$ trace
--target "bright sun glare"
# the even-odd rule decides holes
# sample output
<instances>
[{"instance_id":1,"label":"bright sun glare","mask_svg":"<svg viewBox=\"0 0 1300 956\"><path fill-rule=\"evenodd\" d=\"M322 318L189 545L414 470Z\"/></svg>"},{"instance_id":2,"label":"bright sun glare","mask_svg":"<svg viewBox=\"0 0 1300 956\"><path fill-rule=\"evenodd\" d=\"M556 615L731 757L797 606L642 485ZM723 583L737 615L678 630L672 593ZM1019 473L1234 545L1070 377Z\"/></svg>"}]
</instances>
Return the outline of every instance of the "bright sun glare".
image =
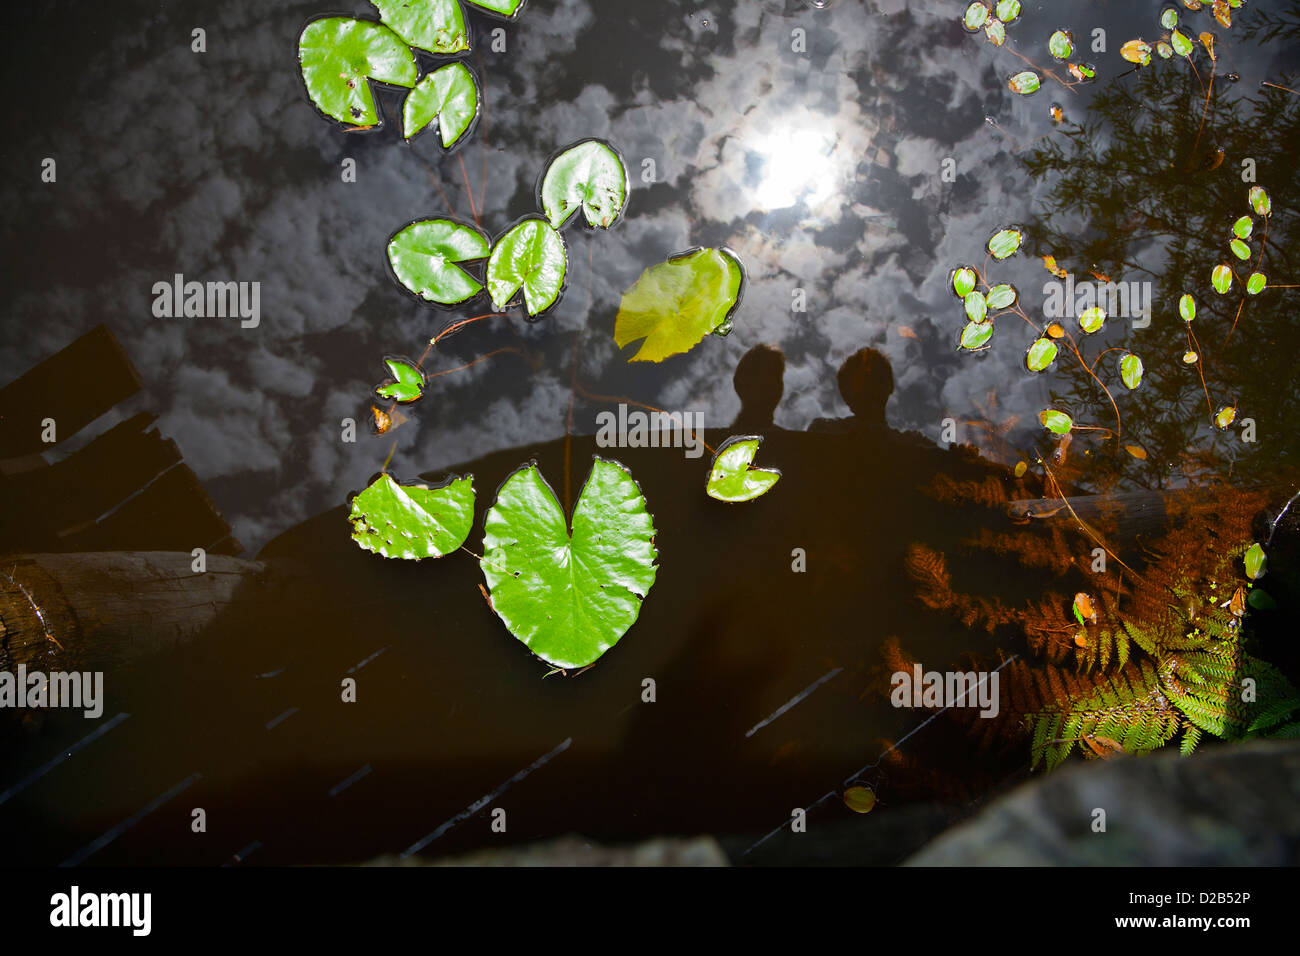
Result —
<instances>
[{"instance_id":1,"label":"bright sun glare","mask_svg":"<svg viewBox=\"0 0 1300 956\"><path fill-rule=\"evenodd\" d=\"M826 125L802 122L798 124L778 124L775 129L755 137L747 143L748 148L760 155L763 164L755 194L756 202L765 210L776 210L793 206L802 199L811 210L835 193L840 162L837 155L836 138L828 132Z\"/></svg>"}]
</instances>

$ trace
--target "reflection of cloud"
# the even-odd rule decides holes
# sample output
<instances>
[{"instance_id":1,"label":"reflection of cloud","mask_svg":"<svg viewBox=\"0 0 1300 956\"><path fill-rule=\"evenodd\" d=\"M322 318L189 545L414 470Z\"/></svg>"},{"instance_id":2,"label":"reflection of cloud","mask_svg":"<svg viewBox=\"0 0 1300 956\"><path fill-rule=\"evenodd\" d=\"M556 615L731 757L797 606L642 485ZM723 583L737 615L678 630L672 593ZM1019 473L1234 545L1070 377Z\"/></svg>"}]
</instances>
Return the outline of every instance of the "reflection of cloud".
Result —
<instances>
[{"instance_id":1,"label":"reflection of cloud","mask_svg":"<svg viewBox=\"0 0 1300 956\"><path fill-rule=\"evenodd\" d=\"M14 276L9 319L0 331L5 379L106 319L141 369L151 401L201 479L257 476L257 482L219 481L218 503L251 545L362 486L387 455L388 440L340 441L339 421L363 415L386 353L415 355L451 315L413 301L392 282L382 255L386 237L414 217L471 214L467 186L488 233L533 210L536 177L552 151L586 135L608 138L626 155L633 187L627 218L609 233L565 232L571 258L566 297L544 321L492 320L448 339L430 368L451 368L498 347L523 349L438 380L397 438L396 468L411 474L562 434L573 336L583 329L581 375L597 391L625 394L664 407L704 410L711 425L727 422L736 412L731 373L747 347L769 341L787 352L786 391L776 420L795 429L822 415L845 413L835 386L835 369L855 349L873 343L892 359L898 384L890 421L935 435L942 416L969 411L992 388L1027 421L1047 397L1048 379L1020 374L1027 329L1001 321L991 351L976 358L954 354L962 316L945 282L954 264L983 262L983 242L996 224L1026 218L1035 190L1008 149L1051 131L1042 97L1021 101L1001 87L1009 57L953 29L962 4L841 3L817 10L776 2L638 5L634 12L581 0L530 5L513 25L506 53L489 52L486 20L476 19L478 48L469 61L483 78L486 115L461 153L442 157L430 136L405 146L392 125L401 97L384 91L390 126L372 135L346 135L316 115L303 96L292 53L302 14L241 0L197 10L166 6L147 23L104 12L105 42L86 59L80 95L42 135L63 164L57 190L35 191L8 178L0 195L31 241L62 252L46 271ZM745 260L749 281L734 332L653 368L627 366L611 338L619 297L646 267L695 244L730 245ZM150 315L150 286L180 271L188 278L262 282L262 324L253 331L224 320L157 320ZM1017 283L1032 314L1043 275L1037 262L1022 256L998 267L997 278ZM209 53L201 57L139 40L146 34L187 36L193 21L209 23ZM944 183L938 169L947 156L958 160L958 183ZM357 182L341 182L340 162L355 159ZM806 30L806 54L791 49L794 28ZM790 310L796 287L806 293L807 313ZM983 123L987 111L1007 134ZM592 430L589 406L578 424Z\"/></svg>"}]
</instances>

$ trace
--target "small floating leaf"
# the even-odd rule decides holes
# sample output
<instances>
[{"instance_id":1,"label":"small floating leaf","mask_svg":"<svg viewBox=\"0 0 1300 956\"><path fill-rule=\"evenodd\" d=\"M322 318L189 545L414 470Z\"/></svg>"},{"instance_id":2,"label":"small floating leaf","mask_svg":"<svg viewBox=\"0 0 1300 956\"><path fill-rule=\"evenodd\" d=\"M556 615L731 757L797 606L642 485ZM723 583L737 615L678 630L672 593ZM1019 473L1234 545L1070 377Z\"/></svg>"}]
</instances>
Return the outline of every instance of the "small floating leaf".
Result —
<instances>
[{"instance_id":1,"label":"small floating leaf","mask_svg":"<svg viewBox=\"0 0 1300 956\"><path fill-rule=\"evenodd\" d=\"M1259 588L1255 588L1251 590L1246 603L1252 608L1259 610L1276 610L1278 606L1277 602L1268 594Z\"/></svg>"},{"instance_id":2,"label":"small floating leaf","mask_svg":"<svg viewBox=\"0 0 1300 956\"><path fill-rule=\"evenodd\" d=\"M465 0L469 3L507 18L513 17L525 0Z\"/></svg>"},{"instance_id":3,"label":"small floating leaf","mask_svg":"<svg viewBox=\"0 0 1300 956\"><path fill-rule=\"evenodd\" d=\"M1011 284L1000 284L992 287L986 295L987 304L990 309L999 310L1008 308L1015 303L1017 296L1017 290Z\"/></svg>"},{"instance_id":4,"label":"small floating leaf","mask_svg":"<svg viewBox=\"0 0 1300 956\"><path fill-rule=\"evenodd\" d=\"M615 645L635 621L656 577L655 527L640 488L623 465L596 457L575 506L570 527L561 506L534 463L517 470L503 484L485 519L481 568L491 596L490 605L509 631L536 655L557 668L576 668L590 664Z\"/></svg>"},{"instance_id":5,"label":"small floating leaf","mask_svg":"<svg viewBox=\"0 0 1300 956\"><path fill-rule=\"evenodd\" d=\"M1028 463L1022 460L1017 462L1013 473L1016 478L1022 478L1027 473L1028 467Z\"/></svg>"},{"instance_id":6,"label":"small floating leaf","mask_svg":"<svg viewBox=\"0 0 1300 956\"><path fill-rule=\"evenodd\" d=\"M403 286L423 299L443 305L456 305L469 300L480 292L483 286L457 264L487 257L490 249L488 238L472 225L445 219L415 221L390 238L387 248L387 256L396 276Z\"/></svg>"},{"instance_id":7,"label":"small floating leaf","mask_svg":"<svg viewBox=\"0 0 1300 956\"><path fill-rule=\"evenodd\" d=\"M554 228L559 229L581 208L588 224L594 227L609 228L618 218L626 204L628 184L627 172L617 152L606 143L596 140L588 140L565 150L554 159L545 172L541 187L541 200L548 219Z\"/></svg>"},{"instance_id":8,"label":"small floating leaf","mask_svg":"<svg viewBox=\"0 0 1300 956\"><path fill-rule=\"evenodd\" d=\"M1246 574L1252 580L1256 580L1263 576L1266 569L1267 560L1263 547L1256 541L1246 551L1243 558Z\"/></svg>"},{"instance_id":9,"label":"small floating leaf","mask_svg":"<svg viewBox=\"0 0 1300 956\"><path fill-rule=\"evenodd\" d=\"M1028 95L1034 93L1040 88L1041 82L1039 75L1033 71L1027 70L1015 74L1009 78L1008 85L1013 92L1022 95Z\"/></svg>"},{"instance_id":10,"label":"small floating leaf","mask_svg":"<svg viewBox=\"0 0 1300 956\"><path fill-rule=\"evenodd\" d=\"M738 260L727 250L704 248L684 253L648 268L623 295L615 323L615 343L621 348L639 339L645 340L629 361L659 362L670 356L687 352L708 335L729 328L730 316L738 304L743 278L743 271Z\"/></svg>"},{"instance_id":11,"label":"small floating leaf","mask_svg":"<svg viewBox=\"0 0 1300 956\"><path fill-rule=\"evenodd\" d=\"M876 804L876 796L870 788L863 786L853 786L843 792L843 801L847 807L857 813L869 813Z\"/></svg>"},{"instance_id":12,"label":"small floating leaf","mask_svg":"<svg viewBox=\"0 0 1300 956\"><path fill-rule=\"evenodd\" d=\"M1057 345L1049 338L1040 338L1033 342L1027 352L1025 361L1028 369L1033 372L1043 371L1055 360L1058 350Z\"/></svg>"},{"instance_id":13,"label":"small floating leaf","mask_svg":"<svg viewBox=\"0 0 1300 956\"><path fill-rule=\"evenodd\" d=\"M707 494L716 500L733 503L750 501L766 493L778 482L781 476L779 471L771 469L752 468L751 464L762 441L760 436L739 436L730 438L720 447L714 459L706 485Z\"/></svg>"},{"instance_id":14,"label":"small floating leaf","mask_svg":"<svg viewBox=\"0 0 1300 956\"><path fill-rule=\"evenodd\" d=\"M1221 429L1225 429L1231 425L1235 419L1237 410L1235 406L1229 405L1221 408L1216 414L1214 418L1215 426Z\"/></svg>"},{"instance_id":15,"label":"small floating leaf","mask_svg":"<svg viewBox=\"0 0 1300 956\"><path fill-rule=\"evenodd\" d=\"M479 97L477 82L472 72L463 63L453 62L428 74L408 93L403 105L404 138L409 139L422 130L436 118L443 147L448 148L463 136L478 113Z\"/></svg>"},{"instance_id":16,"label":"small floating leaf","mask_svg":"<svg viewBox=\"0 0 1300 956\"><path fill-rule=\"evenodd\" d=\"M1126 353L1120 360L1121 377L1125 385L1131 390L1135 389L1140 385L1144 372L1144 366L1140 357L1133 353Z\"/></svg>"},{"instance_id":17,"label":"small floating leaf","mask_svg":"<svg viewBox=\"0 0 1300 956\"><path fill-rule=\"evenodd\" d=\"M977 350L985 346L993 334L994 326L992 322L968 322L961 333L960 347L971 351Z\"/></svg>"},{"instance_id":18,"label":"small floating leaf","mask_svg":"<svg viewBox=\"0 0 1300 956\"><path fill-rule=\"evenodd\" d=\"M1243 261L1248 260L1251 256L1251 251L1249 246L1239 238L1233 238L1229 243L1229 247L1233 254L1239 259Z\"/></svg>"},{"instance_id":19,"label":"small floating leaf","mask_svg":"<svg viewBox=\"0 0 1300 956\"><path fill-rule=\"evenodd\" d=\"M380 11L380 20L411 46L431 53L443 55L452 54L469 49L468 33L461 8L457 0L371 0Z\"/></svg>"},{"instance_id":20,"label":"small floating leaf","mask_svg":"<svg viewBox=\"0 0 1300 956\"><path fill-rule=\"evenodd\" d=\"M396 358L386 358L385 363L393 378L391 382L376 387L375 391L378 397L395 401L403 404L413 402L421 397L426 383L423 373L415 364Z\"/></svg>"},{"instance_id":21,"label":"small floating leaf","mask_svg":"<svg viewBox=\"0 0 1300 956\"><path fill-rule=\"evenodd\" d=\"M983 2L971 2L963 15L963 24L967 30L974 32L984 26L989 17L989 9Z\"/></svg>"},{"instance_id":22,"label":"small floating leaf","mask_svg":"<svg viewBox=\"0 0 1300 956\"><path fill-rule=\"evenodd\" d=\"M459 548L467 538L473 523L475 499L471 476L454 478L444 485L434 488L419 484L401 485L385 473L380 475L370 486L352 498L349 519L353 526L352 537L361 548L389 558L407 559L438 558Z\"/></svg>"},{"instance_id":23,"label":"small floating leaf","mask_svg":"<svg viewBox=\"0 0 1300 956\"><path fill-rule=\"evenodd\" d=\"M1268 217L1271 213L1271 201L1267 193L1262 187L1256 186L1252 186L1248 193L1248 200L1250 205L1257 215Z\"/></svg>"},{"instance_id":24,"label":"small floating leaf","mask_svg":"<svg viewBox=\"0 0 1300 956\"><path fill-rule=\"evenodd\" d=\"M373 127L379 120L369 80L405 87L412 87L418 79L419 71L410 47L388 27L376 22L345 17L326 17L309 22L300 35L298 54L301 72L310 99L325 114L343 123L358 127Z\"/></svg>"},{"instance_id":25,"label":"small floating leaf","mask_svg":"<svg viewBox=\"0 0 1300 956\"><path fill-rule=\"evenodd\" d=\"M1090 595L1084 592L1078 592L1074 597L1072 609L1076 619L1080 623L1094 623L1097 617L1097 613Z\"/></svg>"},{"instance_id":26,"label":"small floating leaf","mask_svg":"<svg viewBox=\"0 0 1300 956\"><path fill-rule=\"evenodd\" d=\"M1194 364L1197 362L1199 357L1197 352L1189 350L1183 354L1182 361L1186 364Z\"/></svg>"},{"instance_id":27,"label":"small floating leaf","mask_svg":"<svg viewBox=\"0 0 1300 956\"><path fill-rule=\"evenodd\" d=\"M1169 59L1173 57L1174 53L1173 47L1166 41L1161 40L1156 43L1156 50L1159 56L1163 59Z\"/></svg>"},{"instance_id":28,"label":"small floating leaf","mask_svg":"<svg viewBox=\"0 0 1300 956\"><path fill-rule=\"evenodd\" d=\"M1259 272L1254 272L1248 279L1246 284L1247 292L1252 295L1257 295L1265 289L1267 282L1266 276Z\"/></svg>"},{"instance_id":29,"label":"small floating leaf","mask_svg":"<svg viewBox=\"0 0 1300 956\"><path fill-rule=\"evenodd\" d=\"M501 237L493 248L487 265L486 278L494 308L502 310L522 287L525 313L533 317L553 305L562 290L567 266L567 257L563 241L558 233L544 220L528 217L516 225Z\"/></svg>"},{"instance_id":30,"label":"small floating leaf","mask_svg":"<svg viewBox=\"0 0 1300 956\"><path fill-rule=\"evenodd\" d=\"M1045 409L1039 413L1040 422L1049 430L1057 434L1066 435L1071 431L1073 424L1071 417L1065 413L1052 409Z\"/></svg>"},{"instance_id":31,"label":"small floating leaf","mask_svg":"<svg viewBox=\"0 0 1300 956\"><path fill-rule=\"evenodd\" d=\"M1243 215L1234 222L1232 229L1233 233L1239 238L1245 240L1250 238L1253 231L1253 218L1247 215Z\"/></svg>"},{"instance_id":32,"label":"small floating leaf","mask_svg":"<svg viewBox=\"0 0 1300 956\"><path fill-rule=\"evenodd\" d=\"M1081 328L1085 333L1092 334L1100 330L1104 323L1106 316L1105 310L1098 306L1093 306L1080 313L1078 320Z\"/></svg>"},{"instance_id":33,"label":"small floating leaf","mask_svg":"<svg viewBox=\"0 0 1300 956\"><path fill-rule=\"evenodd\" d=\"M1178 307L1180 316L1186 322L1190 322L1194 320L1196 315L1196 304L1194 298L1190 294L1184 293L1180 298Z\"/></svg>"},{"instance_id":34,"label":"small floating leaf","mask_svg":"<svg viewBox=\"0 0 1300 956\"><path fill-rule=\"evenodd\" d=\"M1049 255L1041 257L1044 265L1045 269L1058 278L1065 279L1068 275L1067 271L1059 266L1054 256Z\"/></svg>"},{"instance_id":35,"label":"small floating leaf","mask_svg":"<svg viewBox=\"0 0 1300 956\"><path fill-rule=\"evenodd\" d=\"M1170 36L1170 42L1173 49L1177 55L1185 57L1190 55L1194 48L1193 41L1180 31L1175 29Z\"/></svg>"},{"instance_id":36,"label":"small floating leaf","mask_svg":"<svg viewBox=\"0 0 1300 956\"><path fill-rule=\"evenodd\" d=\"M1058 29L1050 35L1048 45L1050 54L1057 60L1066 60L1073 54L1073 40L1070 32Z\"/></svg>"},{"instance_id":37,"label":"small floating leaf","mask_svg":"<svg viewBox=\"0 0 1300 956\"><path fill-rule=\"evenodd\" d=\"M1066 333L1064 327L1058 323L1051 323L1045 331L1048 336L1054 339L1058 339L1064 337Z\"/></svg>"},{"instance_id":38,"label":"small floating leaf","mask_svg":"<svg viewBox=\"0 0 1300 956\"><path fill-rule=\"evenodd\" d=\"M984 295L975 290L964 297L963 303L966 314L972 322L983 322L987 314L987 303Z\"/></svg>"},{"instance_id":39,"label":"small floating leaf","mask_svg":"<svg viewBox=\"0 0 1300 956\"><path fill-rule=\"evenodd\" d=\"M1232 24L1231 13L1231 9L1228 3L1223 0L1213 0L1212 9L1213 16L1219 24L1225 28L1230 28Z\"/></svg>"},{"instance_id":40,"label":"small floating leaf","mask_svg":"<svg viewBox=\"0 0 1300 956\"><path fill-rule=\"evenodd\" d=\"M1151 46L1140 38L1128 41L1121 47L1121 55L1123 59L1141 65L1146 65L1150 63L1151 53Z\"/></svg>"},{"instance_id":41,"label":"small floating leaf","mask_svg":"<svg viewBox=\"0 0 1300 956\"><path fill-rule=\"evenodd\" d=\"M963 298L974 290L977 283L977 273L971 267L961 267L953 271L951 278L951 286L958 297Z\"/></svg>"},{"instance_id":42,"label":"small floating leaf","mask_svg":"<svg viewBox=\"0 0 1300 956\"><path fill-rule=\"evenodd\" d=\"M1021 244L1022 234L1018 228L1006 228L998 231L989 239L987 246L989 251L995 259L1000 260L1006 259L1015 253Z\"/></svg>"},{"instance_id":43,"label":"small floating leaf","mask_svg":"<svg viewBox=\"0 0 1300 956\"><path fill-rule=\"evenodd\" d=\"M1131 444L1124 446L1126 451L1135 458L1139 460L1147 460L1147 452L1140 446Z\"/></svg>"},{"instance_id":44,"label":"small floating leaf","mask_svg":"<svg viewBox=\"0 0 1300 956\"><path fill-rule=\"evenodd\" d=\"M996 46L1001 46L1005 43L1006 35L1006 31L1004 23L1000 19L990 18L986 23L984 27L986 36L989 42Z\"/></svg>"},{"instance_id":45,"label":"small floating leaf","mask_svg":"<svg viewBox=\"0 0 1300 956\"><path fill-rule=\"evenodd\" d=\"M1093 65L1086 63L1072 63L1068 65L1067 70L1074 79L1083 82L1089 81L1096 78L1096 70Z\"/></svg>"},{"instance_id":46,"label":"small floating leaf","mask_svg":"<svg viewBox=\"0 0 1300 956\"><path fill-rule=\"evenodd\" d=\"M1172 7L1167 7L1161 12L1160 19L1160 23L1163 28L1167 30L1172 30L1177 26L1179 17L1177 9Z\"/></svg>"},{"instance_id":47,"label":"small floating leaf","mask_svg":"<svg viewBox=\"0 0 1300 956\"><path fill-rule=\"evenodd\" d=\"M999 0L995 8L995 13L998 19L1004 23L1009 24L1015 20L1019 15L1021 11L1021 5L1020 0Z\"/></svg>"},{"instance_id":48,"label":"small floating leaf","mask_svg":"<svg viewBox=\"0 0 1300 956\"><path fill-rule=\"evenodd\" d=\"M1220 264L1213 269L1211 277L1212 284L1215 290L1220 294L1225 294L1230 290L1233 280L1233 270L1226 264Z\"/></svg>"}]
</instances>

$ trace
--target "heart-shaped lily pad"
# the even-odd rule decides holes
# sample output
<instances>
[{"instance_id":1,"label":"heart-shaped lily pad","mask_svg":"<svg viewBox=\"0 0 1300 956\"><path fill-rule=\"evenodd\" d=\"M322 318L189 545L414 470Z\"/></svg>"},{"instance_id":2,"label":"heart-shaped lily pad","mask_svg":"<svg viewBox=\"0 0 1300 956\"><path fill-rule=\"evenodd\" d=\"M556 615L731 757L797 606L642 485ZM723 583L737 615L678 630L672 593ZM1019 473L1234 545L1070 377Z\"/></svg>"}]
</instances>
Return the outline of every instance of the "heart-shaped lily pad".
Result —
<instances>
[{"instance_id":1,"label":"heart-shaped lily pad","mask_svg":"<svg viewBox=\"0 0 1300 956\"><path fill-rule=\"evenodd\" d=\"M515 471L504 483L486 517L481 567L490 593L490 605L513 635L535 654L555 667L572 668L589 665L615 644L635 621L656 576L655 528L638 485L622 465L596 457L574 509L571 534L562 509L534 463Z\"/></svg>"},{"instance_id":2,"label":"heart-shaped lily pad","mask_svg":"<svg viewBox=\"0 0 1300 956\"><path fill-rule=\"evenodd\" d=\"M427 301L449 306L466 302L481 291L483 285L457 264L487 257L490 248L487 237L472 225L446 219L432 219L413 222L390 238L387 249L388 259L398 280L409 290Z\"/></svg>"},{"instance_id":3,"label":"heart-shaped lily pad","mask_svg":"<svg viewBox=\"0 0 1300 956\"><path fill-rule=\"evenodd\" d=\"M438 558L460 547L467 538L473 522L475 499L471 475L453 478L444 485L433 488L418 484L402 485L385 473L352 498L349 519L353 526L352 537L362 548L389 558L411 559Z\"/></svg>"},{"instance_id":4,"label":"heart-shaped lily pad","mask_svg":"<svg viewBox=\"0 0 1300 956\"><path fill-rule=\"evenodd\" d=\"M388 27L376 22L345 17L324 17L308 23L299 37L299 57L301 72L309 97L324 114L343 123L363 128L378 125L379 119L369 80L405 87L412 87L418 79L419 71L410 47Z\"/></svg>"},{"instance_id":5,"label":"heart-shaped lily pad","mask_svg":"<svg viewBox=\"0 0 1300 956\"><path fill-rule=\"evenodd\" d=\"M627 171L617 152L605 142L589 140L577 144L556 156L548 166L541 183L541 204L552 226L558 230L581 208L588 224L594 227L608 228L616 221L626 204L628 189Z\"/></svg>"},{"instance_id":6,"label":"heart-shaped lily pad","mask_svg":"<svg viewBox=\"0 0 1300 956\"><path fill-rule=\"evenodd\" d=\"M382 21L410 45L431 53L443 55L452 54L469 49L469 38L462 10L457 0L370 0L380 12Z\"/></svg>"},{"instance_id":7,"label":"heart-shaped lily pad","mask_svg":"<svg viewBox=\"0 0 1300 956\"><path fill-rule=\"evenodd\" d=\"M391 381L376 387L375 392L378 397L395 401L403 404L413 402L421 397L426 383L423 373L415 364L403 359L390 357L385 359L385 363L393 377Z\"/></svg>"},{"instance_id":8,"label":"heart-shaped lily pad","mask_svg":"<svg viewBox=\"0 0 1300 956\"><path fill-rule=\"evenodd\" d=\"M531 316L538 315L556 302L563 288L567 265L567 255L563 241L558 232L545 221L537 218L526 218L507 231L493 247L487 266L487 283L494 307L499 311L507 307L522 287L525 312Z\"/></svg>"},{"instance_id":9,"label":"heart-shaped lily pad","mask_svg":"<svg viewBox=\"0 0 1300 956\"><path fill-rule=\"evenodd\" d=\"M766 493L779 481L781 474L778 470L753 468L751 464L762 441L761 436L735 436L728 439L719 449L713 461L706 488L707 494L711 497L724 502L743 502L752 500Z\"/></svg>"},{"instance_id":10,"label":"heart-shaped lily pad","mask_svg":"<svg viewBox=\"0 0 1300 956\"><path fill-rule=\"evenodd\" d=\"M724 334L729 331L732 314L739 303L744 275L740 262L728 250L706 248L686 252L647 269L623 296L615 322L615 342L621 348L639 339L644 339L639 350L628 360L658 362L669 356L689 351L709 333Z\"/></svg>"},{"instance_id":11,"label":"heart-shaped lily pad","mask_svg":"<svg viewBox=\"0 0 1300 956\"><path fill-rule=\"evenodd\" d=\"M408 140L425 128L436 118L443 148L448 148L457 142L467 131L478 114L480 98L477 82L471 69L456 61L425 75L406 97L403 106L403 133Z\"/></svg>"}]
</instances>

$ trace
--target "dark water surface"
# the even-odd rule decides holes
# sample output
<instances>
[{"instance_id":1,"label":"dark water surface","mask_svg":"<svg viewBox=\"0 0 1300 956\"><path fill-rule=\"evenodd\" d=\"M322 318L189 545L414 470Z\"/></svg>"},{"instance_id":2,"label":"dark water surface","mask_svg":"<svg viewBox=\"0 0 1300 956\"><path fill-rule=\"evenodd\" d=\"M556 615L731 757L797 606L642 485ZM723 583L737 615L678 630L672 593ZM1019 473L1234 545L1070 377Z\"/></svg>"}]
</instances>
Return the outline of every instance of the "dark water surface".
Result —
<instances>
[{"instance_id":1,"label":"dark water surface","mask_svg":"<svg viewBox=\"0 0 1300 956\"><path fill-rule=\"evenodd\" d=\"M567 741L569 746L505 791L509 841L577 831L607 841L683 831L755 837L833 789L921 720L880 700L880 643L893 634L934 667L994 646L915 608L901 566L910 541L947 546L991 518L984 511L940 508L918 490L937 473L960 471L956 455L938 449L945 419L1006 462L1048 449L1036 413L1055 402L1084 422L1113 427L1111 406L1085 375L1023 371L1030 331L1005 321L986 353L956 354L962 312L947 283L952 267L985 263L984 243L997 226L1024 225L1028 252L995 268L1032 317L1042 314L1045 253L1077 273L1152 283L1152 327L1112 321L1090 354L1119 346L1141 352L1149 372L1143 391L1116 389L1126 435L1150 452L1144 463L1099 441L1076 440L1083 487L1162 487L1284 467L1297 451L1296 290L1268 290L1220 348L1237 306L1207 288L1229 225L1244 209L1243 159L1273 195L1267 270L1275 284L1300 283L1295 243L1299 96L1259 85L1296 86L1298 4L1252 2L1218 38L1215 105L1200 135L1201 79L1177 59L1135 74L1116 52L1127 38L1158 35L1159 3L1026 4L1011 43L1045 67L1047 34L1068 26L1081 46L1105 30L1097 83L1017 98L1004 83L1023 63L960 29L958 2L529 2L494 54L491 18L470 14L486 113L466 145L443 157L430 136L401 143L399 94L382 92L383 129L346 135L307 103L294 61L297 32L328 4L227 2L9 5L5 10L13 113L3 154L8 303L0 334L0 382L7 382L95 325L106 322L142 374L145 389L51 459L135 411L155 410L251 557L293 562L298 571L204 640L112 677L106 713L132 716L0 809L0 826L19 860L56 864L187 779L189 787L94 855L93 862L220 862L257 840L262 863L352 861L404 850ZM745 351L766 342L785 353L784 391L762 455L787 476L768 499L728 509L701 494L708 463L669 449L620 450L656 516L661 573L634 629L587 675L550 678L483 606L476 563L464 554L416 565L380 561L352 546L339 506L384 465L390 439L339 440L342 419L363 420L386 353L419 355L429 337L457 316L412 301L387 273L385 240L410 219L475 211L492 235L534 209L536 180L554 150L591 135L613 142L626 158L633 186L625 219L606 235L568 229L570 271L564 300L541 321L485 320L448 339L427 365L435 372L508 350L440 379L394 437L393 475L439 475L472 461L481 505L513 468L533 456L560 489L573 357L585 390L702 414L715 448L740 410L731 375ZM728 245L749 276L734 331L658 366L628 365L611 336L620 295L647 266L694 245ZM841 362L864 345L880 349L894 366L888 423L932 441L806 432L815 419L849 416L835 381ZM261 282L261 321L155 318L151 287L179 272L188 279ZM1258 421L1258 442L1212 429L1199 380L1186 365L1177 296L1192 287L1202 302L1208 392ZM963 742L938 740L928 769L953 784L929 789L956 813L1017 764L974 763ZM7 741L0 791L90 732L91 722L54 715L38 734ZM570 455L575 493L591 459L599 402L576 399ZM461 851L493 840L484 808L441 835L428 853ZM971 567L964 585L1016 589L1000 565ZM361 662L358 704L338 703L340 677ZM809 698L747 737L747 732L823 677ZM208 809L209 833L189 834L189 808ZM39 182L42 158L57 158L58 183ZM809 553L809 572L791 573L792 549ZM207 30L207 54L190 52L193 28ZM657 681L657 703L639 700L646 677ZM339 177L346 158L356 160L356 183Z\"/></svg>"}]
</instances>

